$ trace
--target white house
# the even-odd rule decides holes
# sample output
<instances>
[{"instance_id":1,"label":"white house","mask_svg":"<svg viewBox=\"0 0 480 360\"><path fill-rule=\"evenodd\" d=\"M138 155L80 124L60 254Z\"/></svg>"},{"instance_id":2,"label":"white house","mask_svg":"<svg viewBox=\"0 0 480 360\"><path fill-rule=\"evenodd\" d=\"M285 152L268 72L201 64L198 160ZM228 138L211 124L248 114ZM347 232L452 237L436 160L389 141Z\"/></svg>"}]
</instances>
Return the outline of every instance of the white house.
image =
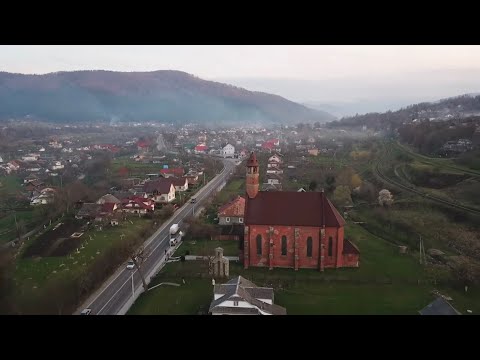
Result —
<instances>
[{"instance_id":1,"label":"white house","mask_svg":"<svg viewBox=\"0 0 480 360\"><path fill-rule=\"evenodd\" d=\"M51 168L53 170L63 169L64 167L64 165L59 161L54 161Z\"/></svg>"},{"instance_id":2,"label":"white house","mask_svg":"<svg viewBox=\"0 0 480 360\"><path fill-rule=\"evenodd\" d=\"M37 154L27 154L29 155L22 156L22 160L26 162L28 162L37 161L40 156Z\"/></svg>"},{"instance_id":3,"label":"white house","mask_svg":"<svg viewBox=\"0 0 480 360\"><path fill-rule=\"evenodd\" d=\"M187 178L183 177L181 178L171 178L172 183L174 186L176 191L187 191L188 189L188 185L189 183Z\"/></svg>"},{"instance_id":4,"label":"white house","mask_svg":"<svg viewBox=\"0 0 480 360\"><path fill-rule=\"evenodd\" d=\"M222 156L225 158L230 157L228 158L233 158L234 156L235 151L235 147L233 145L229 144L227 144L222 150Z\"/></svg>"},{"instance_id":5,"label":"white house","mask_svg":"<svg viewBox=\"0 0 480 360\"><path fill-rule=\"evenodd\" d=\"M3 159L0 155L0 163L3 163Z\"/></svg>"},{"instance_id":6,"label":"white house","mask_svg":"<svg viewBox=\"0 0 480 360\"><path fill-rule=\"evenodd\" d=\"M258 287L255 284L240 276L238 276L224 284L214 284L214 297L209 309L209 313L213 315L286 315L286 308L274 304L274 294L272 288Z\"/></svg>"}]
</instances>

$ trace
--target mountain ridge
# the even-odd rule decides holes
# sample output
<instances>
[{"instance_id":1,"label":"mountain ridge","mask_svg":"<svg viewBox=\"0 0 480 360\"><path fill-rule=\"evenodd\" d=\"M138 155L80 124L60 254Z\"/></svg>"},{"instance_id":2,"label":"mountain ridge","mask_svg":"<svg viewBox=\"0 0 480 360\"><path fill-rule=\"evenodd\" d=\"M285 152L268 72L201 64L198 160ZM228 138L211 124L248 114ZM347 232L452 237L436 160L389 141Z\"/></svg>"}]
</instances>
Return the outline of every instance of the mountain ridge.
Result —
<instances>
[{"instance_id":1,"label":"mountain ridge","mask_svg":"<svg viewBox=\"0 0 480 360\"><path fill-rule=\"evenodd\" d=\"M44 74L24 74L0 72L0 118L4 119L29 116L41 120L57 122L82 121L109 121L112 117L124 121L157 121L177 123L191 122L208 123L268 123L289 124L304 122L326 122L336 118L331 114L306 107L277 95L257 91L253 91L227 84L202 79L194 75L179 70L162 70L139 72L122 72L107 70L83 70L79 71L62 71Z\"/></svg>"}]
</instances>

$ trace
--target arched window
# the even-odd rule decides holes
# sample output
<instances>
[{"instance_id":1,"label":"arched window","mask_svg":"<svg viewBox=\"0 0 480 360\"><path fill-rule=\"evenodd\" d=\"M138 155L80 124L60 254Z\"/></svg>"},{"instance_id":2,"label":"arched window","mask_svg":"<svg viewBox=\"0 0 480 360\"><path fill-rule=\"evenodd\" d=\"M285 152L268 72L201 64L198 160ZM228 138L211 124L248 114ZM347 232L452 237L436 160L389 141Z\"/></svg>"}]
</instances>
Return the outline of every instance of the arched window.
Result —
<instances>
[{"instance_id":1,"label":"arched window","mask_svg":"<svg viewBox=\"0 0 480 360\"><path fill-rule=\"evenodd\" d=\"M333 241L332 237L329 237L328 246L328 256L331 257L333 252Z\"/></svg>"},{"instance_id":2,"label":"arched window","mask_svg":"<svg viewBox=\"0 0 480 360\"><path fill-rule=\"evenodd\" d=\"M307 257L312 257L312 253L313 241L312 237L308 237L307 240Z\"/></svg>"},{"instance_id":3,"label":"arched window","mask_svg":"<svg viewBox=\"0 0 480 360\"><path fill-rule=\"evenodd\" d=\"M286 254L287 256L287 238L286 236L282 236L281 249L281 255L285 256Z\"/></svg>"},{"instance_id":4,"label":"arched window","mask_svg":"<svg viewBox=\"0 0 480 360\"><path fill-rule=\"evenodd\" d=\"M262 255L262 237L259 233L256 238L257 255Z\"/></svg>"}]
</instances>

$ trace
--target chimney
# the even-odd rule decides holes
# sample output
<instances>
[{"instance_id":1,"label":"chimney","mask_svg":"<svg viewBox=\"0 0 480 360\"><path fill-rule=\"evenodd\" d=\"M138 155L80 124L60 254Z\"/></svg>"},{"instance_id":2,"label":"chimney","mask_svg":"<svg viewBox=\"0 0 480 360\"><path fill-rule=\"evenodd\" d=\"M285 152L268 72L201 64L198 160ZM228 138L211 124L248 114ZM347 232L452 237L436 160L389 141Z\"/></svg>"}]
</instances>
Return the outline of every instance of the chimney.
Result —
<instances>
[{"instance_id":1,"label":"chimney","mask_svg":"<svg viewBox=\"0 0 480 360\"><path fill-rule=\"evenodd\" d=\"M246 185L246 191L249 198L251 199L255 198L258 193L259 189L259 166L254 152L252 152L247 162Z\"/></svg>"}]
</instances>

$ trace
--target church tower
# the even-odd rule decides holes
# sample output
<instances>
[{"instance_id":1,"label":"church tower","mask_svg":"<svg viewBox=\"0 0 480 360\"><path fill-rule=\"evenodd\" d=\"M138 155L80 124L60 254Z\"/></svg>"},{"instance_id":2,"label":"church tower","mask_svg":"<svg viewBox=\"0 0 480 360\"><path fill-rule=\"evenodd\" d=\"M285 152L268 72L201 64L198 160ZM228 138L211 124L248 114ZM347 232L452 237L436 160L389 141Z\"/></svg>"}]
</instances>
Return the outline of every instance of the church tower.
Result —
<instances>
[{"instance_id":1,"label":"church tower","mask_svg":"<svg viewBox=\"0 0 480 360\"><path fill-rule=\"evenodd\" d=\"M246 186L246 191L250 199L255 198L258 193L259 189L259 166L254 152L252 152L247 162Z\"/></svg>"}]
</instances>

